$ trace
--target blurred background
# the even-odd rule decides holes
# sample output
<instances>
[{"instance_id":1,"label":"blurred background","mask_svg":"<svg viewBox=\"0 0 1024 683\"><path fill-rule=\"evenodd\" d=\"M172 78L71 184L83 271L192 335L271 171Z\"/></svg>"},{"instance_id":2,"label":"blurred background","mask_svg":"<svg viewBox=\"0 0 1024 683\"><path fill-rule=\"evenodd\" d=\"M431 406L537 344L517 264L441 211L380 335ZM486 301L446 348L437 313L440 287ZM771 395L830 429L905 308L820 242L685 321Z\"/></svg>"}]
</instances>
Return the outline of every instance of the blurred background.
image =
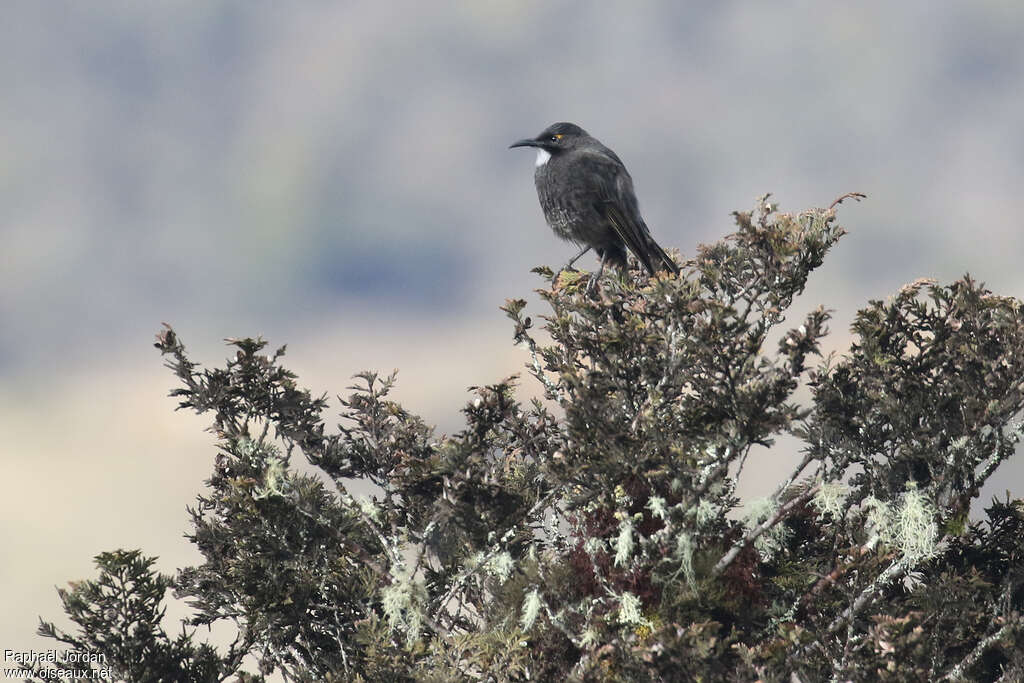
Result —
<instances>
[{"instance_id":1,"label":"blurred background","mask_svg":"<svg viewBox=\"0 0 1024 683\"><path fill-rule=\"evenodd\" d=\"M1020 217L1024 211L1024 2L991 0L967 3L901 2L522 2L102 3L13 1L5 3L0 42L0 524L6 559L0 566L4 605L0 649L46 649L56 645L33 635L39 614L66 627L54 587L94 575L92 556L104 550L141 547L165 573L201 560L186 540L187 506L202 489L215 450L204 418L174 410L173 379L150 344L162 321L173 324L197 362L223 363L223 338L262 335L274 346L288 343L286 362L315 393L343 394L355 371L400 369L396 397L443 432L459 430L467 386L493 382L520 371L526 361L499 306L508 297L528 297L540 281L529 268L562 265L576 250L550 235L534 195L532 152L505 148L559 120L575 121L618 152L633 176L644 213L658 242L687 254L733 230L729 214L771 191L784 211L826 205L845 191L867 192L867 201L842 205L839 219L851 231L812 279L790 320L821 304L835 311L827 349L843 350L856 309L921 276L949 282L968 272L1000 294L1024 296ZM781 446L748 462L743 491L761 496L776 482L793 455ZM1024 493L1024 467L1010 462L986 494ZM524 379L524 397L538 392Z\"/></svg>"}]
</instances>

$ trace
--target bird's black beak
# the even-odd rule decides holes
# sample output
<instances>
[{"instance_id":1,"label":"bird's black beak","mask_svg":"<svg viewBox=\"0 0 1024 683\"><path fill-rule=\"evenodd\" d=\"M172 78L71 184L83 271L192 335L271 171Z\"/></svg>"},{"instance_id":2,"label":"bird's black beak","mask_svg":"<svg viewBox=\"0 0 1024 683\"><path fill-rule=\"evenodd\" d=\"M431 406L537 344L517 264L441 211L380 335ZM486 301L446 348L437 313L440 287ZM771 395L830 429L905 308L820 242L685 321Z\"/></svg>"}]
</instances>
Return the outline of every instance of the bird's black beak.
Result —
<instances>
[{"instance_id":1,"label":"bird's black beak","mask_svg":"<svg viewBox=\"0 0 1024 683\"><path fill-rule=\"evenodd\" d=\"M522 139L510 145L509 148L524 147L541 147L540 143L535 139Z\"/></svg>"}]
</instances>

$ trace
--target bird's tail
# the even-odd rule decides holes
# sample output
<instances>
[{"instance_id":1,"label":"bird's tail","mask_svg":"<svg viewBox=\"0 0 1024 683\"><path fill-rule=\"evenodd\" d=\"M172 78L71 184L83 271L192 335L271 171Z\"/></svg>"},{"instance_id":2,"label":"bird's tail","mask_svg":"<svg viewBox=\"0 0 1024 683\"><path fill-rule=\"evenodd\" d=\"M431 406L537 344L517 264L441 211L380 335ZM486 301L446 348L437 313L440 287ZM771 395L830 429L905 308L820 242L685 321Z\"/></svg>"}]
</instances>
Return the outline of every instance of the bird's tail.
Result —
<instances>
[{"instance_id":1,"label":"bird's tail","mask_svg":"<svg viewBox=\"0 0 1024 683\"><path fill-rule=\"evenodd\" d=\"M676 276L680 275L680 270L678 266L664 250L651 238L648 242L649 261L656 262L656 266L664 266L664 269ZM652 275L660 268L648 266L648 269Z\"/></svg>"},{"instance_id":2,"label":"bird's tail","mask_svg":"<svg viewBox=\"0 0 1024 683\"><path fill-rule=\"evenodd\" d=\"M605 215L619 237L624 243L637 257L652 277L661 266L678 277L680 272L679 268L663 249L655 242L642 218L637 217L636 221L629 220L617 207L609 204L604 207Z\"/></svg>"}]
</instances>

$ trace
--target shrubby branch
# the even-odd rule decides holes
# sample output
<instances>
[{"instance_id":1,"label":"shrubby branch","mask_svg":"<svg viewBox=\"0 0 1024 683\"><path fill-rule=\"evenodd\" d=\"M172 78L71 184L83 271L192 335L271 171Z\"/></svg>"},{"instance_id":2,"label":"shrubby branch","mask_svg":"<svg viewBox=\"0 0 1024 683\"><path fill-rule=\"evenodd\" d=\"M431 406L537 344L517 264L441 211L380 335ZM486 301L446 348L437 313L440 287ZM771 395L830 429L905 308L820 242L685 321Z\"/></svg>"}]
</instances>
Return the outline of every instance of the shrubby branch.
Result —
<instances>
[{"instance_id":1,"label":"shrubby branch","mask_svg":"<svg viewBox=\"0 0 1024 683\"><path fill-rule=\"evenodd\" d=\"M312 395L283 364L285 347L269 354L262 339L228 339L234 354L222 368L200 368L169 326L155 344L178 380L178 406L209 416L219 444L206 490L191 508L189 538L204 556L201 564L164 577L139 550L98 555L99 576L60 593L73 632L44 621L39 632L83 651L104 653L119 677L131 680L258 681L274 673L294 681L611 680L1020 680L1024 675L1020 628L1024 596L1024 505L1018 499L994 500L978 519L968 517L971 501L1018 447L1024 403L1024 310L1019 300L994 295L968 276L947 286L920 279L857 312L850 348L839 356L819 357L830 314L819 307L787 329L791 304L843 234L835 210L850 193L826 208L785 215L765 196L750 212L735 213L737 231L682 263L681 277L608 274L589 296L589 273L538 268L543 312L528 314L526 300L510 298L503 307L526 360L526 381L538 383L545 400L517 400L518 377L474 388L461 432L442 436L390 397L397 377L363 372L341 400L340 426L332 427L328 397ZM736 480L744 466L771 472L779 435L797 438L803 457L763 501L740 501ZM165 601L173 595L193 608L180 636L172 638L159 627ZM217 624L234 631L234 644L219 650L198 641L197 628ZM807 406L794 399L799 386L809 389Z\"/></svg>"}]
</instances>

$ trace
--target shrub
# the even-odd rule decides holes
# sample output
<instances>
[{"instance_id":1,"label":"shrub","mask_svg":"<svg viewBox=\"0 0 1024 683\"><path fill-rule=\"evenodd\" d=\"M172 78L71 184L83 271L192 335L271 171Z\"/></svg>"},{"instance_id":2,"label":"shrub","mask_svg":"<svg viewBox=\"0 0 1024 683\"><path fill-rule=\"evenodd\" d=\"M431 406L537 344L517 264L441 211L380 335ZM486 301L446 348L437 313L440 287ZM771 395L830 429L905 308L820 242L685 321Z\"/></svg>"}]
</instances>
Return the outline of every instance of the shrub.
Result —
<instances>
[{"instance_id":1,"label":"shrub","mask_svg":"<svg viewBox=\"0 0 1024 683\"><path fill-rule=\"evenodd\" d=\"M738 231L686 261L680 276L607 275L593 298L585 293L589 275L538 268L546 312L539 336L523 299L503 306L545 400L517 401L515 377L474 389L462 432L442 437L388 396L396 377L362 372L345 400L339 428L325 427L326 396L312 397L260 339L228 340L236 352L223 369L200 369L169 326L156 342L179 381L180 407L211 415L221 445L206 492L191 511L191 538L203 555L204 563L164 578L138 551L100 555L100 577L60 594L77 634L44 623L40 631L80 649L105 653L119 675L132 680L259 680L277 670L289 680L442 681L465 680L987 680L1024 678L1020 617L1024 599L1024 507L1020 500L993 501L981 520L969 521L969 504L1020 440L1024 390L1024 309L1016 299L995 296L968 277L944 287L921 279L858 312L851 349L841 357L817 358L830 315L820 307L789 331L776 330L809 276L843 234L832 207L784 215L764 197L752 212L735 214ZM746 459L778 457L770 447L781 434L802 440L802 460L780 476L773 495L740 508L735 482ZM230 623L238 637L226 653L195 643L193 630L172 641L158 626L159 604L168 588L195 608L190 626ZM793 394L802 383L810 389L810 405L799 406ZM259 667L256 674L237 673L246 655Z\"/></svg>"}]
</instances>

